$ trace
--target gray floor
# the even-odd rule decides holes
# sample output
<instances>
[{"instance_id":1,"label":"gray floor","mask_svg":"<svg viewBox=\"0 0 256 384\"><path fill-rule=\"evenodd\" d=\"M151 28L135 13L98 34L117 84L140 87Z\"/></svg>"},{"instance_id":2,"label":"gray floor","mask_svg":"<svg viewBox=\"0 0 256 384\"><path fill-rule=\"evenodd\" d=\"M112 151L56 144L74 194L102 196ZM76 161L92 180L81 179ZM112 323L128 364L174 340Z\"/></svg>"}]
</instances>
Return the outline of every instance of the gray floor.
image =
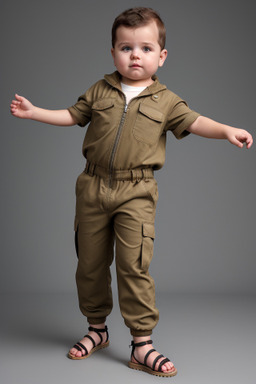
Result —
<instances>
[{"instance_id":1,"label":"gray floor","mask_svg":"<svg viewBox=\"0 0 256 384\"><path fill-rule=\"evenodd\" d=\"M129 348L130 336L119 314L117 303L108 322L111 338L110 347L95 354L86 361L71 361L66 356L69 347L83 335L87 328L77 308L77 300L74 294L26 294L14 295L1 295L1 314L0 373L1 383L18 384L86 383L95 382L113 383L121 381L125 383L153 383L171 380L176 383L183 384L193 383L202 384L220 383L231 384L256 384L255 370L256 362L256 296L218 295L160 295L157 301L161 316L159 325L153 335L154 345L163 353L172 358L178 369L178 375L170 379L156 378L145 373L132 370L127 367L130 352Z\"/></svg>"}]
</instances>

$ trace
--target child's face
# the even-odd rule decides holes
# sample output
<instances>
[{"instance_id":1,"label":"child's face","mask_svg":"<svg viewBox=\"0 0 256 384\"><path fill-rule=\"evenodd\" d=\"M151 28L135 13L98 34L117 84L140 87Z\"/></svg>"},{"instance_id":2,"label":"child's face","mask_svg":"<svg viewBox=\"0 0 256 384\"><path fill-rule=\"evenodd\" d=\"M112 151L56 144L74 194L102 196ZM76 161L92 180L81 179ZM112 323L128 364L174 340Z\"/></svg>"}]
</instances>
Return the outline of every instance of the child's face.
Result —
<instances>
[{"instance_id":1,"label":"child's face","mask_svg":"<svg viewBox=\"0 0 256 384\"><path fill-rule=\"evenodd\" d=\"M152 77L156 72L158 68L162 66L167 56L167 50L165 49L161 50L158 40L158 29L154 20L150 24L136 28L130 28L123 26L119 27L116 32L116 40L115 47L111 50L115 65L122 77L122 82L128 85L137 86L147 86L153 83Z\"/></svg>"}]
</instances>

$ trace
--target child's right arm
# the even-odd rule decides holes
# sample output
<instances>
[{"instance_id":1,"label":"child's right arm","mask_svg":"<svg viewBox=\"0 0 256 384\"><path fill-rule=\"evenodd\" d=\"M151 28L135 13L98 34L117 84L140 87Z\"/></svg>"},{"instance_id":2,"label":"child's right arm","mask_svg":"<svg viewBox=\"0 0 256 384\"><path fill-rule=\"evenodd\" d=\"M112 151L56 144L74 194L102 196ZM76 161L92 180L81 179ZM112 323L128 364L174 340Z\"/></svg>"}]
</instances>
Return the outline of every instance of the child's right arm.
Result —
<instances>
[{"instance_id":1,"label":"child's right arm","mask_svg":"<svg viewBox=\"0 0 256 384\"><path fill-rule=\"evenodd\" d=\"M61 126L71 126L76 124L76 121L67 109L61 110L50 110L39 108L33 105L30 101L23 97L16 94L15 96L16 100L12 100L11 107L11 112L13 116L25 119L30 119L41 122L54 125Z\"/></svg>"}]
</instances>

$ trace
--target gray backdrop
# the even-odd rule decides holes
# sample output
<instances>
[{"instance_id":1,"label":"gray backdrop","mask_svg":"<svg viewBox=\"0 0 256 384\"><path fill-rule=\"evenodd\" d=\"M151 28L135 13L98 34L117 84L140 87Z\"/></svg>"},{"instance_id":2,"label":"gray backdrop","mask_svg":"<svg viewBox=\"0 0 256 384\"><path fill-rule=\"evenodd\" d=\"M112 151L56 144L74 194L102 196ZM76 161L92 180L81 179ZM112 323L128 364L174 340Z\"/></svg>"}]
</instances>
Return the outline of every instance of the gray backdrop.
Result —
<instances>
[{"instance_id":1,"label":"gray backdrop","mask_svg":"<svg viewBox=\"0 0 256 384\"><path fill-rule=\"evenodd\" d=\"M254 1L218 0L123 1L119 0L64 0L60 1L2 0L0 16L1 40L1 255L0 276L1 292L75 292L74 278L76 259L73 243L73 222L75 202L74 187L77 175L85 168L81 148L85 130L78 127L53 127L31 121L16 119L9 114L9 105L15 92L29 98L35 105L52 109L64 108L73 104L79 95L105 74L114 71L110 50L110 32L114 17L128 7L141 5L153 7L159 11L167 26L167 47L169 55L164 67L158 73L161 81L186 100L193 109L215 120L247 129L254 135L255 89L255 22L256 6ZM179 142L170 134L168 139L166 165L156 176L159 183L160 197L156 222L155 256L150 270L155 279L157 290L173 292L256 293L255 229L256 225L255 144L250 151L241 150L224 141L208 140L191 135Z\"/></svg>"}]
</instances>

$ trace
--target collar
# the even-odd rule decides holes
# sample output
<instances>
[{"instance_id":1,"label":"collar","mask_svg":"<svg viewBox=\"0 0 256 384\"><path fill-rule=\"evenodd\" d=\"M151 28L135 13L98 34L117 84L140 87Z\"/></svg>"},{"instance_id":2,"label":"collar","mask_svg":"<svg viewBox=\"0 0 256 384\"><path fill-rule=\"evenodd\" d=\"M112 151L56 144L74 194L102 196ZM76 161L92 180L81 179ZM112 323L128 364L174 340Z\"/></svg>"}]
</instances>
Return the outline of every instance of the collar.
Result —
<instances>
[{"instance_id":1,"label":"collar","mask_svg":"<svg viewBox=\"0 0 256 384\"><path fill-rule=\"evenodd\" d=\"M115 88L122 92L121 83L121 76L119 72L117 71L116 71L111 74L106 74L104 77L104 78L108 84L109 84ZM152 80L153 78L154 82L144 90L142 94L145 95L153 94L160 91L165 90L167 87L159 82L158 77L155 75L153 75Z\"/></svg>"}]
</instances>

